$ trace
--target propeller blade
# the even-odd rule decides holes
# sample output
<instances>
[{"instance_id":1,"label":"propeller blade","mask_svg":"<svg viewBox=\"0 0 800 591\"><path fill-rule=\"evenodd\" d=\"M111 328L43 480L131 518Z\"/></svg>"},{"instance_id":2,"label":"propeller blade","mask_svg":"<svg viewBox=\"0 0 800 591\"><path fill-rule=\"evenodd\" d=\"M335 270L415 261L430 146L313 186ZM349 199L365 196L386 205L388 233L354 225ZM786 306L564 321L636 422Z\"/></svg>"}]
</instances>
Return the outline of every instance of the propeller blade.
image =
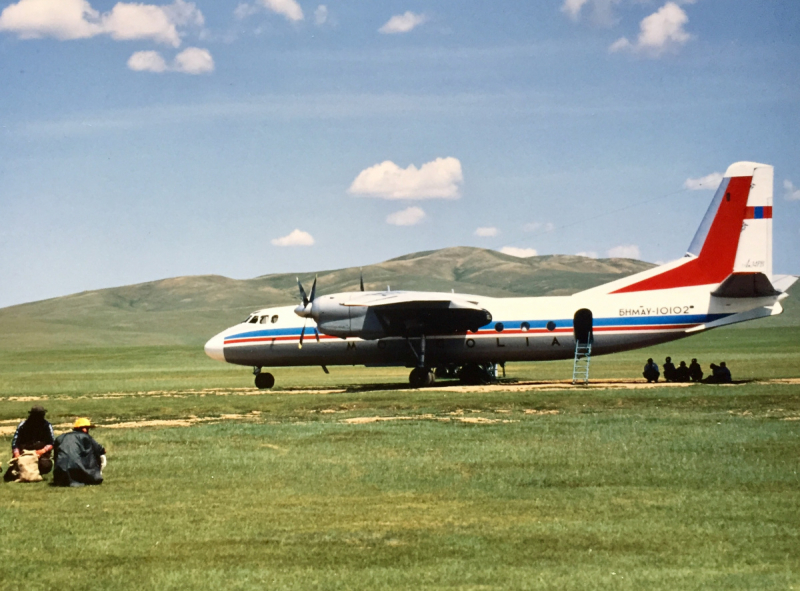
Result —
<instances>
[{"instance_id":1,"label":"propeller blade","mask_svg":"<svg viewBox=\"0 0 800 591\"><path fill-rule=\"evenodd\" d=\"M303 328L302 328L298 345L298 349L302 349L303 342L304 338L304 334L306 329L306 323L304 322Z\"/></svg>"},{"instance_id":2,"label":"propeller blade","mask_svg":"<svg viewBox=\"0 0 800 591\"><path fill-rule=\"evenodd\" d=\"M307 306L309 302L309 298L308 298L304 289L299 279L300 278L297 278L297 282L299 289L304 308L305 307ZM313 298L313 287L312 289L312 300ZM316 282L316 277L315 279L315 284Z\"/></svg>"},{"instance_id":3,"label":"propeller blade","mask_svg":"<svg viewBox=\"0 0 800 591\"><path fill-rule=\"evenodd\" d=\"M310 296L307 303L313 303L315 297L315 293L317 280L317 276L315 276L314 282L313 282Z\"/></svg>"},{"instance_id":4,"label":"propeller blade","mask_svg":"<svg viewBox=\"0 0 800 591\"><path fill-rule=\"evenodd\" d=\"M364 292L365 291L363 277L363 269L361 269L360 278L360 291Z\"/></svg>"},{"instance_id":5,"label":"propeller blade","mask_svg":"<svg viewBox=\"0 0 800 591\"><path fill-rule=\"evenodd\" d=\"M319 332L315 326L314 330L316 338L316 341L319 342L320 340Z\"/></svg>"}]
</instances>

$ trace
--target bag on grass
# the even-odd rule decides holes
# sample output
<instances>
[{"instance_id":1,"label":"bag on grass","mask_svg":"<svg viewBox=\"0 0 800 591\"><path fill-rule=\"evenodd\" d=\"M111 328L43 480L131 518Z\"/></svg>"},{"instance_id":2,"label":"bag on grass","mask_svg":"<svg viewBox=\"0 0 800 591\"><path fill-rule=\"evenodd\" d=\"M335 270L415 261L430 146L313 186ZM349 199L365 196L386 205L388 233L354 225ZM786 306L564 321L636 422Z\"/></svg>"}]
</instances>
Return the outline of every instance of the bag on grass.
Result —
<instances>
[{"instance_id":1,"label":"bag on grass","mask_svg":"<svg viewBox=\"0 0 800 591\"><path fill-rule=\"evenodd\" d=\"M43 480L43 479L39 472L38 461L39 458L35 451L31 451L25 450L17 459L17 469L19 476L17 480L19 482L38 482Z\"/></svg>"}]
</instances>

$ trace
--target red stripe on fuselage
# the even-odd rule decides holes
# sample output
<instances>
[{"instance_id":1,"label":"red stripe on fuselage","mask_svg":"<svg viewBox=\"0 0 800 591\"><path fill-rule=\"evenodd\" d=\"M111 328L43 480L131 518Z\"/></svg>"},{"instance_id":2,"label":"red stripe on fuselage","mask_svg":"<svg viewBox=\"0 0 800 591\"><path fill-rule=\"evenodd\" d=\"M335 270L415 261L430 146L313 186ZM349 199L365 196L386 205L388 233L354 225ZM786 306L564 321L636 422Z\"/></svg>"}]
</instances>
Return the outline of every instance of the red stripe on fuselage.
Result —
<instances>
[{"instance_id":1,"label":"red stripe on fuselage","mask_svg":"<svg viewBox=\"0 0 800 591\"><path fill-rule=\"evenodd\" d=\"M538 336L553 334L562 335L566 333L570 334L574 331L568 327L551 331L544 329L531 329L527 331L517 330L507 330L500 333L493 331L483 331L476 333L468 333L465 338L481 337ZM657 325L619 326L594 327L593 332L637 331L650 332L664 330L675 330L691 328L700 325L696 323L689 323L685 324ZM299 336L284 336L280 337L259 337L236 339L225 341L225 345L255 343L299 341ZM320 335L320 340L331 340L340 339L340 337ZM305 340L310 343L316 340L316 336ZM443 338L459 338L455 336ZM430 337L434 340L438 337Z\"/></svg>"},{"instance_id":2,"label":"red stripe on fuselage","mask_svg":"<svg viewBox=\"0 0 800 591\"><path fill-rule=\"evenodd\" d=\"M730 179L726 192L722 199L699 256L678 267L618 290L611 293L625 293L714 284L722 282L733 270L742 224L746 214L748 199L752 177L735 177Z\"/></svg>"}]
</instances>

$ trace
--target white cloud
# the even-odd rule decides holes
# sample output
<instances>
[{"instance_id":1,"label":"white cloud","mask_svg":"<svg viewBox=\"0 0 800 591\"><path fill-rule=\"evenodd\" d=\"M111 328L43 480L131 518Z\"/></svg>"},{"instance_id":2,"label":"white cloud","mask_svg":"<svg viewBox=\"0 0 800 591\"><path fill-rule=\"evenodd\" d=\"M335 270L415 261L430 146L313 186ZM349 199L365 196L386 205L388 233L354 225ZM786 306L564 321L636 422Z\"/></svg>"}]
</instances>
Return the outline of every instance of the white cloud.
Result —
<instances>
[{"instance_id":1,"label":"white cloud","mask_svg":"<svg viewBox=\"0 0 800 591\"><path fill-rule=\"evenodd\" d=\"M120 2L114 5L110 12L102 14L92 8L88 0L21 0L15 4L11 4L0 13L0 31L12 32L24 39L50 37L62 40L83 39L105 34L116 40L133 40L146 39L178 47L182 39L177 27L190 26L202 26L204 20L202 14L193 3L177 0L173 4L164 6Z\"/></svg>"},{"instance_id":2,"label":"white cloud","mask_svg":"<svg viewBox=\"0 0 800 591\"><path fill-rule=\"evenodd\" d=\"M52 37L62 40L88 38L103 32L100 22L100 14L92 8L87 0L20 0L20 2L7 6L0 14L0 30L17 33L19 37L25 39L47 37Z\"/></svg>"},{"instance_id":3,"label":"white cloud","mask_svg":"<svg viewBox=\"0 0 800 591\"><path fill-rule=\"evenodd\" d=\"M183 0L175 0L172 4L162 7L169 17L172 22L179 26L189 26L202 27L205 22L202 12L198 9L194 3Z\"/></svg>"},{"instance_id":4,"label":"white cloud","mask_svg":"<svg viewBox=\"0 0 800 591\"><path fill-rule=\"evenodd\" d=\"M176 55L173 68L177 71L195 75L209 73L214 70L214 62L209 50L194 47L190 47Z\"/></svg>"},{"instance_id":5,"label":"white cloud","mask_svg":"<svg viewBox=\"0 0 800 591\"><path fill-rule=\"evenodd\" d=\"M579 18L581 10L588 0L564 0L561 10L574 20L576 20Z\"/></svg>"},{"instance_id":6,"label":"white cloud","mask_svg":"<svg viewBox=\"0 0 800 591\"><path fill-rule=\"evenodd\" d=\"M396 212L387 216L386 221L388 224L398 226L408 226L415 225L421 222L426 216L425 212L420 207L409 207L409 208Z\"/></svg>"},{"instance_id":7,"label":"white cloud","mask_svg":"<svg viewBox=\"0 0 800 591\"><path fill-rule=\"evenodd\" d=\"M786 179L783 184L785 191L784 195L784 199L791 201L796 201L800 200L800 189L796 188L790 180Z\"/></svg>"},{"instance_id":8,"label":"white cloud","mask_svg":"<svg viewBox=\"0 0 800 591\"><path fill-rule=\"evenodd\" d=\"M161 7L152 5L121 3L117 3L108 14L103 16L102 21L104 30L115 40L151 39L157 42L171 45L175 47L179 46L181 41L175 24Z\"/></svg>"},{"instance_id":9,"label":"white cloud","mask_svg":"<svg viewBox=\"0 0 800 591\"><path fill-rule=\"evenodd\" d=\"M622 245L614 247L608 250L608 258L623 258L638 259L641 257L639 246L630 244L632 245Z\"/></svg>"},{"instance_id":10,"label":"white cloud","mask_svg":"<svg viewBox=\"0 0 800 591\"><path fill-rule=\"evenodd\" d=\"M247 3L243 2L238 4L233 13L235 18L241 20L257 13L259 9L253 5Z\"/></svg>"},{"instance_id":11,"label":"white cloud","mask_svg":"<svg viewBox=\"0 0 800 591\"><path fill-rule=\"evenodd\" d=\"M693 37L683 29L689 19L685 12L676 2L671 1L662 6L659 10L643 19L640 24L640 32L635 44L630 42L627 38L623 37L614 42L609 48L610 53L627 50L648 54L654 57L658 57L667 51L674 50L688 42ZM684 4L692 2L683 1Z\"/></svg>"},{"instance_id":12,"label":"white cloud","mask_svg":"<svg viewBox=\"0 0 800 591\"><path fill-rule=\"evenodd\" d=\"M257 0L260 4L269 10L283 16L288 20L296 22L304 19L304 15L302 9L296 0Z\"/></svg>"},{"instance_id":13,"label":"white cloud","mask_svg":"<svg viewBox=\"0 0 800 591\"><path fill-rule=\"evenodd\" d=\"M456 199L460 197L459 186L464 180L460 161L452 156L435 160L422 165L418 170L412 163L404 170L391 161L385 161L363 170L355 179L348 190L351 194L372 196L387 199L429 199L433 198Z\"/></svg>"},{"instance_id":14,"label":"white cloud","mask_svg":"<svg viewBox=\"0 0 800 591\"><path fill-rule=\"evenodd\" d=\"M629 40L625 37L621 37L614 42L609 46L609 52L612 53L634 48L633 47Z\"/></svg>"},{"instance_id":15,"label":"white cloud","mask_svg":"<svg viewBox=\"0 0 800 591\"><path fill-rule=\"evenodd\" d=\"M496 227L480 227L475 230L474 234L479 237L492 237L497 236L499 232Z\"/></svg>"},{"instance_id":16,"label":"white cloud","mask_svg":"<svg viewBox=\"0 0 800 591\"><path fill-rule=\"evenodd\" d=\"M293 246L310 246L315 243L314 238L309 233L296 229L286 236L270 240L272 245L284 247Z\"/></svg>"},{"instance_id":17,"label":"white cloud","mask_svg":"<svg viewBox=\"0 0 800 591\"><path fill-rule=\"evenodd\" d=\"M523 230L526 232L537 232L535 231L551 232L555 229L555 225L551 222L544 223L542 222L531 222L533 223L528 223L523 226Z\"/></svg>"},{"instance_id":18,"label":"white cloud","mask_svg":"<svg viewBox=\"0 0 800 591\"><path fill-rule=\"evenodd\" d=\"M214 62L209 50L194 47L190 47L176 55L172 64L168 65L160 53L153 51L140 51L133 54L126 63L130 69L136 71L146 71L158 73L170 71L196 75L213 72L214 68Z\"/></svg>"},{"instance_id":19,"label":"white cloud","mask_svg":"<svg viewBox=\"0 0 800 591\"><path fill-rule=\"evenodd\" d=\"M578 256L595 259L598 258L598 253L595 251L582 251L575 254Z\"/></svg>"},{"instance_id":20,"label":"white cloud","mask_svg":"<svg viewBox=\"0 0 800 591\"><path fill-rule=\"evenodd\" d=\"M684 183L684 188L691 190L716 190L723 179L723 174L718 172L714 172L703 177L695 178L688 178Z\"/></svg>"},{"instance_id":21,"label":"white cloud","mask_svg":"<svg viewBox=\"0 0 800 591\"><path fill-rule=\"evenodd\" d=\"M378 29L379 32L385 34L393 34L409 32L418 26L426 22L428 18L423 14L416 14L407 10L404 14L392 16L383 26Z\"/></svg>"},{"instance_id":22,"label":"white cloud","mask_svg":"<svg viewBox=\"0 0 800 591\"><path fill-rule=\"evenodd\" d=\"M314 16L315 24L319 26L323 25L327 22L329 13L328 9L326 5L319 5L314 12Z\"/></svg>"},{"instance_id":23,"label":"white cloud","mask_svg":"<svg viewBox=\"0 0 800 591\"><path fill-rule=\"evenodd\" d=\"M620 3L621 0L564 0L561 9L565 14L575 21L579 20L584 7L591 7L592 11L592 19L595 24L602 26L609 26L618 21L614 15L614 6Z\"/></svg>"},{"instance_id":24,"label":"white cloud","mask_svg":"<svg viewBox=\"0 0 800 591\"><path fill-rule=\"evenodd\" d=\"M508 246L506 246L500 249L501 253L512 256L522 258L527 258L532 257L537 255L537 251L532 248L523 248Z\"/></svg>"},{"instance_id":25,"label":"white cloud","mask_svg":"<svg viewBox=\"0 0 800 591\"><path fill-rule=\"evenodd\" d=\"M146 71L158 73L167 71L168 67L163 57L156 51L140 51L134 53L129 59L127 63L129 69L136 71Z\"/></svg>"}]
</instances>

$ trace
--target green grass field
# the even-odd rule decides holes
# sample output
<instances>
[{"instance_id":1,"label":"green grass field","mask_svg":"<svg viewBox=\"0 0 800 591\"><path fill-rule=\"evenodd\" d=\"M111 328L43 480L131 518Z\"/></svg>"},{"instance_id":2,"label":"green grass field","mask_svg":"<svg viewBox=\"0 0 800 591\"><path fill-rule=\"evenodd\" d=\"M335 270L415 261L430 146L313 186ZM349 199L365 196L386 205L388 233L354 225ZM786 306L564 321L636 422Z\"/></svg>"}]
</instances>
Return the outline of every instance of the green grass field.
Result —
<instances>
[{"instance_id":1,"label":"green grass field","mask_svg":"<svg viewBox=\"0 0 800 591\"><path fill-rule=\"evenodd\" d=\"M56 425L86 414L104 426L94 434L110 451L105 485L64 491L44 484L0 484L0 589L409 589L800 589L800 384L768 380L800 377L800 327L753 328L723 329L667 345L593 360L592 378L638 378L646 357L727 361L741 385L640 388L516 389L514 380L562 380L570 377L571 363L508 364L508 386L480 392L441 388L406 390L407 370L350 368L277 369L278 389L269 393L254 391L250 371L210 361L197 346L0 352L0 425L8 429L38 399ZM139 427L113 428L122 422L159 420L185 422ZM0 438L6 465L10 435Z\"/></svg>"}]
</instances>

